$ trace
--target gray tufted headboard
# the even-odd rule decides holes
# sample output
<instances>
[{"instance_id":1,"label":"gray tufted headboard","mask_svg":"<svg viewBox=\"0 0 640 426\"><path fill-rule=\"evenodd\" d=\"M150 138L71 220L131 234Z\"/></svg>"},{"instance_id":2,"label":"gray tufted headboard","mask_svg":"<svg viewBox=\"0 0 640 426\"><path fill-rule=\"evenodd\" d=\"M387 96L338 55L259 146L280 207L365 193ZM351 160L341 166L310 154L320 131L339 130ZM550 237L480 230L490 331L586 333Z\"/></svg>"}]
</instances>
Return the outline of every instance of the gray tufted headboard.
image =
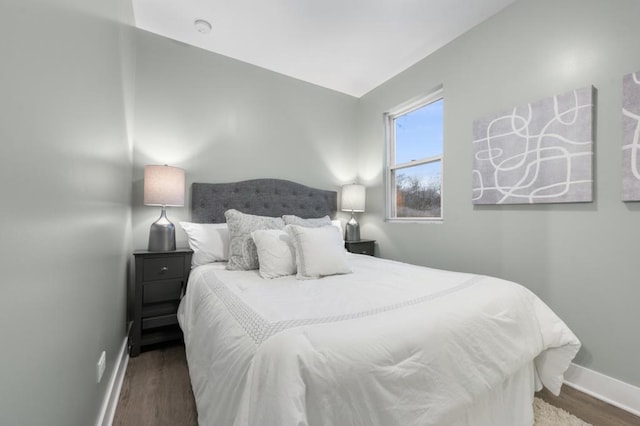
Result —
<instances>
[{"instance_id":1,"label":"gray tufted headboard","mask_svg":"<svg viewBox=\"0 0 640 426\"><path fill-rule=\"evenodd\" d=\"M192 221L199 223L221 223L226 222L224 212L229 209L236 209L242 212L251 214L276 217L288 214L293 214L304 218L319 217L327 215L333 218L337 210L337 192L313 188L290 181L275 179L256 179L231 183L193 183L191 196L192 212Z\"/></svg>"}]
</instances>

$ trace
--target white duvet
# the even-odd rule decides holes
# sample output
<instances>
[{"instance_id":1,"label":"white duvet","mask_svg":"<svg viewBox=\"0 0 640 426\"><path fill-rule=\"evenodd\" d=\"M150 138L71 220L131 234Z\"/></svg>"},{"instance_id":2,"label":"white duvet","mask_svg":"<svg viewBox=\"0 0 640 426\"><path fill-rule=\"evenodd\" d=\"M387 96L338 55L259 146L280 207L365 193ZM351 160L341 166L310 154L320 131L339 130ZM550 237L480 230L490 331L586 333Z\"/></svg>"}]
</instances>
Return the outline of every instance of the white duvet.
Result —
<instances>
[{"instance_id":1,"label":"white duvet","mask_svg":"<svg viewBox=\"0 0 640 426\"><path fill-rule=\"evenodd\" d=\"M299 282L293 276L264 281L256 271L225 271L221 265L204 265L193 270L177 316L184 333L191 380L201 425L233 426L372 425L388 426L474 424L468 410L500 390L512 378L523 374L557 394L565 371L581 345L577 338L545 304L523 286L495 278L437 270L359 255L348 255L354 273ZM523 422L510 425L531 424L531 416L514 415Z\"/></svg>"}]
</instances>

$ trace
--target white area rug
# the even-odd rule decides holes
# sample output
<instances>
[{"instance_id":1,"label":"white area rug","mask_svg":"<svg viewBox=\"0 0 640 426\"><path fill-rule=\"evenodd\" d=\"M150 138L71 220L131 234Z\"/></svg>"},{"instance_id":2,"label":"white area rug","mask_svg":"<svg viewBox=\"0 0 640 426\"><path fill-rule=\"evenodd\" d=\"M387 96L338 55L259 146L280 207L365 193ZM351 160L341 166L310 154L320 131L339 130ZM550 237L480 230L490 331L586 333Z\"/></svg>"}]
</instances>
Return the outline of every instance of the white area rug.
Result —
<instances>
[{"instance_id":1,"label":"white area rug","mask_svg":"<svg viewBox=\"0 0 640 426\"><path fill-rule=\"evenodd\" d=\"M551 405L541 399L536 397L534 400L534 415L535 419L534 426L591 426L590 424L585 422L564 410Z\"/></svg>"}]
</instances>

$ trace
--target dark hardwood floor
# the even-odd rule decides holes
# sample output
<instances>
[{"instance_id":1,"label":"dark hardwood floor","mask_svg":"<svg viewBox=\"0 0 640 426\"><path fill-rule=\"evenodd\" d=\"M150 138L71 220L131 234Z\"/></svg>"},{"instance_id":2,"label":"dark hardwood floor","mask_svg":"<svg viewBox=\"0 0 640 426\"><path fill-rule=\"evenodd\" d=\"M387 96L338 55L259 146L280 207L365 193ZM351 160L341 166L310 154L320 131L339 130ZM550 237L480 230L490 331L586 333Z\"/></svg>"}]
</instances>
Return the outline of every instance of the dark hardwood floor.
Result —
<instances>
[{"instance_id":1,"label":"dark hardwood floor","mask_svg":"<svg viewBox=\"0 0 640 426\"><path fill-rule=\"evenodd\" d=\"M179 343L174 345L160 347L141 353L138 357L130 358L118 403L113 424L115 426L197 426L197 412L191 387L183 345Z\"/></svg>"},{"instance_id":2,"label":"dark hardwood floor","mask_svg":"<svg viewBox=\"0 0 640 426\"><path fill-rule=\"evenodd\" d=\"M197 413L190 383L183 345L176 344L161 347L141 353L137 358L130 358L113 423L117 426L197 426ZM557 398L546 390L535 394L550 404L563 409L596 426L640 426L640 418L567 386L563 386L561 395Z\"/></svg>"}]
</instances>

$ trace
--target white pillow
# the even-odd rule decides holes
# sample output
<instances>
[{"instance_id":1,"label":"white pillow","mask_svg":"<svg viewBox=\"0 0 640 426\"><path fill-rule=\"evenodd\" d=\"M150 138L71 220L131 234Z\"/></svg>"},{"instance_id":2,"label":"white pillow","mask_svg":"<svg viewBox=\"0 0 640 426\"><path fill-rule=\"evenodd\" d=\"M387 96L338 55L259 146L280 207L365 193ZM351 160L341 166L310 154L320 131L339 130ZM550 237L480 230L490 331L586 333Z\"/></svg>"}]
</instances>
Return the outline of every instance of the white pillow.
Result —
<instances>
[{"instance_id":1,"label":"white pillow","mask_svg":"<svg viewBox=\"0 0 640 426\"><path fill-rule=\"evenodd\" d=\"M229 254L229 231L226 223L218 223L210 224L183 222L178 222L187 235L189 246L194 252L192 259L192 268L209 263L228 260Z\"/></svg>"},{"instance_id":2,"label":"white pillow","mask_svg":"<svg viewBox=\"0 0 640 426\"><path fill-rule=\"evenodd\" d=\"M288 225L284 228L290 236L294 245L298 279L314 279L330 275L351 273L352 272L347 262L346 252L344 248L343 241L339 231L335 226L329 226L314 228L304 227L296 225Z\"/></svg>"},{"instance_id":3,"label":"white pillow","mask_svg":"<svg viewBox=\"0 0 640 426\"><path fill-rule=\"evenodd\" d=\"M295 250L290 237L284 230L257 230L250 233L252 237L257 249L259 265L259 272L262 277L269 279L284 276L296 274Z\"/></svg>"},{"instance_id":4,"label":"white pillow","mask_svg":"<svg viewBox=\"0 0 640 426\"><path fill-rule=\"evenodd\" d=\"M339 230L341 237L343 240L343 247L344 245L344 233L341 222L340 220L331 220L331 225L335 227Z\"/></svg>"}]
</instances>

